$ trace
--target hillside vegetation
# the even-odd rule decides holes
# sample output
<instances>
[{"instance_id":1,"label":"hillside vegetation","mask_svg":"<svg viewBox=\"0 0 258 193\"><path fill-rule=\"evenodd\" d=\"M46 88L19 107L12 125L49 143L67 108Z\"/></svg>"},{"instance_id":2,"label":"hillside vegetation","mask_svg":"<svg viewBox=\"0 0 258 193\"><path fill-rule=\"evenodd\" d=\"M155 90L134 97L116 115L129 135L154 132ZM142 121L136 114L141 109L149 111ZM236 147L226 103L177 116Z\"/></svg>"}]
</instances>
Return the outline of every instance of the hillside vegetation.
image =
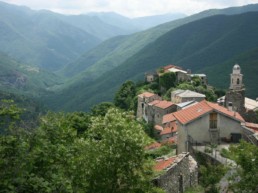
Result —
<instances>
[{"instance_id":1,"label":"hillside vegetation","mask_svg":"<svg viewBox=\"0 0 258 193\"><path fill-rule=\"evenodd\" d=\"M82 81L75 84L59 93L57 102L55 95L47 99L47 102L57 109L76 110L86 110L92 105L99 102L112 99L115 91L124 81L129 79L138 80L143 78L146 71L154 70L159 67L172 63L186 68L190 68L195 71L204 72L205 68L211 67L225 69L223 64L233 58L240 57L248 52L257 48L258 42L258 22L257 24L258 15L257 11L243 14L230 16L221 15L210 17L184 25L180 27L170 31L147 46L139 52L128 59L121 65L108 72L104 73L101 77L93 81L92 80ZM244 67L243 72L246 77L252 77L254 82L256 78L256 71L246 72ZM256 88L246 85L248 95L255 97L251 93L255 93ZM248 65L255 63L252 68L257 68L256 58L250 58ZM216 80L212 78L210 84L217 86ZM231 70L227 71L223 71L223 74L229 75ZM215 73L212 77L219 77ZM77 93L75 97L73 93ZM226 83L224 87L228 86Z\"/></svg>"},{"instance_id":2,"label":"hillside vegetation","mask_svg":"<svg viewBox=\"0 0 258 193\"><path fill-rule=\"evenodd\" d=\"M21 95L19 94L26 95L32 97L40 97L44 93L50 91L54 86L62 84L62 79L56 75L48 72L41 69L36 66L25 64L20 63L16 61L10 57L0 52L0 89L1 93L6 92Z\"/></svg>"},{"instance_id":3,"label":"hillside vegetation","mask_svg":"<svg viewBox=\"0 0 258 193\"><path fill-rule=\"evenodd\" d=\"M126 36L115 37L104 42L92 50L89 51L84 54L77 60L71 63L64 68L61 73L68 77L73 77L77 81L86 77L87 80L96 78L100 76L104 73L120 65L124 62L142 49L149 44L153 42L158 38L166 33L183 25L203 18L215 15L223 14L227 15L231 15L258 10L258 4L237 7L224 9L216 9L204 11L200 13L187 17L163 24L145 31Z\"/></svg>"}]
</instances>

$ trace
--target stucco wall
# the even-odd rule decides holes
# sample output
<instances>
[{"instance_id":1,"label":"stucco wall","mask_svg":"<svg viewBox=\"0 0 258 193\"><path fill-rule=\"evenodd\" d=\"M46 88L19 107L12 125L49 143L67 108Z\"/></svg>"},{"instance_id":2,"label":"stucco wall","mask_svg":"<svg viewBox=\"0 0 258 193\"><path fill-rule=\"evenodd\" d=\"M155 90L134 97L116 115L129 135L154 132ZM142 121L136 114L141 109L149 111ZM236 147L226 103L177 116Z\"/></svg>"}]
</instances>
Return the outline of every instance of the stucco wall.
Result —
<instances>
[{"instance_id":1,"label":"stucco wall","mask_svg":"<svg viewBox=\"0 0 258 193\"><path fill-rule=\"evenodd\" d=\"M193 139L193 140L198 142L201 143L210 143L211 141L209 130L210 129L209 120L209 113L197 119L196 120L185 125L178 123L178 153L184 152L187 151L187 136L190 135ZM226 116L218 113L217 122L217 127L219 130L219 137L222 138L224 137L229 138L231 133L242 133L241 124L240 122Z\"/></svg>"}]
</instances>

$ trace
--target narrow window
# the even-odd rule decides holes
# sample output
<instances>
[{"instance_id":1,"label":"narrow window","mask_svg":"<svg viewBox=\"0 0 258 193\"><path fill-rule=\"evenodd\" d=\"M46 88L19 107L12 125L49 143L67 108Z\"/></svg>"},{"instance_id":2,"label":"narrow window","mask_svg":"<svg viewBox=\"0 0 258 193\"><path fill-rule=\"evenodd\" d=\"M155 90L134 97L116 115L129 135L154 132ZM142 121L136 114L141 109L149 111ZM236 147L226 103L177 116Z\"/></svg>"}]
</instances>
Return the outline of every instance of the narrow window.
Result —
<instances>
[{"instance_id":1,"label":"narrow window","mask_svg":"<svg viewBox=\"0 0 258 193\"><path fill-rule=\"evenodd\" d=\"M239 77L237 80L237 84L241 83L240 82Z\"/></svg>"},{"instance_id":2,"label":"narrow window","mask_svg":"<svg viewBox=\"0 0 258 193\"><path fill-rule=\"evenodd\" d=\"M210 128L217 128L217 113L210 113Z\"/></svg>"}]
</instances>

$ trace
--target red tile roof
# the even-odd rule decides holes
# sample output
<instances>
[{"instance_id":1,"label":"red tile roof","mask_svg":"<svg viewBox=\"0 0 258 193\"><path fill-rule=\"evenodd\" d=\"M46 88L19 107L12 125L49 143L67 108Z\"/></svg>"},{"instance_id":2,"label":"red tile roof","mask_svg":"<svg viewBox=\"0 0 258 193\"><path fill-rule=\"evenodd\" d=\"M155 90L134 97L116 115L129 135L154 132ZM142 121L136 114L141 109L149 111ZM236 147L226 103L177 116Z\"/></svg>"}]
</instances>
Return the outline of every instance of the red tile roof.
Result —
<instances>
[{"instance_id":1,"label":"red tile roof","mask_svg":"<svg viewBox=\"0 0 258 193\"><path fill-rule=\"evenodd\" d=\"M177 127L175 121L173 125L174 126L164 128L160 134L160 135L164 135L172 133L177 132Z\"/></svg>"},{"instance_id":2,"label":"red tile roof","mask_svg":"<svg viewBox=\"0 0 258 193\"><path fill-rule=\"evenodd\" d=\"M212 108L208 105L207 105L206 101L204 101L197 103L197 104L190 107L186 109L184 109L174 113L173 114L180 123L185 124L196 119L197 118L206 113L212 111Z\"/></svg>"},{"instance_id":3,"label":"red tile roof","mask_svg":"<svg viewBox=\"0 0 258 193\"><path fill-rule=\"evenodd\" d=\"M256 131L258 131L258 124L247 122L245 122L245 126Z\"/></svg>"},{"instance_id":4,"label":"red tile roof","mask_svg":"<svg viewBox=\"0 0 258 193\"><path fill-rule=\"evenodd\" d=\"M139 95L138 96L142 98L146 97L147 98L151 97L155 95L154 93L146 92L143 93Z\"/></svg>"},{"instance_id":5,"label":"red tile roof","mask_svg":"<svg viewBox=\"0 0 258 193\"><path fill-rule=\"evenodd\" d=\"M162 145L165 144L176 144L177 142L178 136L176 136L178 135L171 137L162 141Z\"/></svg>"},{"instance_id":6,"label":"red tile roof","mask_svg":"<svg viewBox=\"0 0 258 193\"><path fill-rule=\"evenodd\" d=\"M151 105L151 106L156 104L160 102L160 100L155 100L147 104L150 105Z\"/></svg>"},{"instance_id":7,"label":"red tile roof","mask_svg":"<svg viewBox=\"0 0 258 193\"><path fill-rule=\"evenodd\" d=\"M246 122L245 121L239 113L231 111L224 107L219 105L216 103L207 102L209 106L210 106L217 111L230 117L242 122Z\"/></svg>"},{"instance_id":8,"label":"red tile roof","mask_svg":"<svg viewBox=\"0 0 258 193\"><path fill-rule=\"evenodd\" d=\"M174 68L182 70L182 68L181 67L170 64L171 65L168 65L163 67L164 71L168 70L169 69Z\"/></svg>"},{"instance_id":9,"label":"red tile roof","mask_svg":"<svg viewBox=\"0 0 258 193\"><path fill-rule=\"evenodd\" d=\"M169 101L160 101L160 102L155 104L154 106L158 107L162 109L165 109L175 104Z\"/></svg>"},{"instance_id":10,"label":"red tile roof","mask_svg":"<svg viewBox=\"0 0 258 193\"><path fill-rule=\"evenodd\" d=\"M163 117L162 124L164 124L170 122L176 121L176 120L175 116L171 113L171 114L164 115Z\"/></svg>"},{"instance_id":11,"label":"red tile roof","mask_svg":"<svg viewBox=\"0 0 258 193\"><path fill-rule=\"evenodd\" d=\"M167 168L173 164L176 158L177 157L171 157L167 159L158 160L155 166L154 165L154 170L159 171L163 170Z\"/></svg>"},{"instance_id":12,"label":"red tile roof","mask_svg":"<svg viewBox=\"0 0 258 193\"><path fill-rule=\"evenodd\" d=\"M159 131L163 131L163 127L159 126L160 125L155 125L154 128L155 129Z\"/></svg>"},{"instance_id":13,"label":"red tile roof","mask_svg":"<svg viewBox=\"0 0 258 193\"><path fill-rule=\"evenodd\" d=\"M185 124L186 124L194 120L207 113L212 111L216 111L225 115L241 122L244 122L244 120L239 113L230 111L226 108L218 105L219 104L212 103L204 100L186 109L184 109L174 113L173 114L180 123Z\"/></svg>"},{"instance_id":14,"label":"red tile roof","mask_svg":"<svg viewBox=\"0 0 258 193\"><path fill-rule=\"evenodd\" d=\"M145 147L145 150L149 150L154 149L161 147L161 144L157 142L156 142L154 143L153 143Z\"/></svg>"}]
</instances>

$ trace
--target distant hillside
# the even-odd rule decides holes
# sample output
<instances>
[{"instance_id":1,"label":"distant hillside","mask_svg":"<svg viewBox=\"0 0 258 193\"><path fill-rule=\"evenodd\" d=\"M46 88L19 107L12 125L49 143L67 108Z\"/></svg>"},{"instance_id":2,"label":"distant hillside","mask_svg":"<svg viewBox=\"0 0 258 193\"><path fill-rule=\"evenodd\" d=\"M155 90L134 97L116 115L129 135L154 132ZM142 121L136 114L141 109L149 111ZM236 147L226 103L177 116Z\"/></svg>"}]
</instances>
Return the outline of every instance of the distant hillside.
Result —
<instances>
[{"instance_id":1,"label":"distant hillside","mask_svg":"<svg viewBox=\"0 0 258 193\"><path fill-rule=\"evenodd\" d=\"M61 68L66 64L78 57L79 55L100 43L100 40L92 35L61 20L45 11L33 11L25 7L15 6L0 2L0 51L4 52L20 61L31 64L35 64L43 68L51 70L57 70Z\"/></svg>"},{"instance_id":2,"label":"distant hillside","mask_svg":"<svg viewBox=\"0 0 258 193\"><path fill-rule=\"evenodd\" d=\"M149 16L134 18L132 19L135 25L139 27L143 30L168 22L176 20L182 18L186 17L186 15L181 13L167 13L169 14L157 15L153 16Z\"/></svg>"},{"instance_id":3,"label":"distant hillside","mask_svg":"<svg viewBox=\"0 0 258 193\"><path fill-rule=\"evenodd\" d=\"M81 81L62 91L58 97L58 102L54 97L49 99L50 105L58 109L73 110L85 110L94 104L103 101L112 99L115 91L125 80L131 79L135 80L142 79L146 71L154 70L160 66L172 63L182 66L186 68L190 68L195 71L206 72L213 67L212 71L219 68L224 70L224 64L226 63L235 58L241 58L243 63L246 56L255 52L258 47L258 18L258 12L251 12L243 14L230 16L221 15L205 18L182 26L170 31L162 36L128 59L122 64L110 71L103 74L100 78L93 80ZM258 65L256 62L256 56L246 61L253 65L254 70L246 72L245 77L251 77L254 82L257 82L257 73ZM229 75L230 71L221 71L221 74L215 74L211 79L210 84L215 85L219 85L221 75ZM257 87L250 87L253 85L246 85L248 96L255 97ZM227 80L224 87L228 87Z\"/></svg>"},{"instance_id":4,"label":"distant hillside","mask_svg":"<svg viewBox=\"0 0 258 193\"><path fill-rule=\"evenodd\" d=\"M135 28L138 31L147 29L164 23L178 19L186 16L185 14L177 13L171 13L159 15L147 16L142 17L130 18L125 17L113 12L95 12L87 14L91 16L96 16L104 22L117 27L130 30Z\"/></svg>"},{"instance_id":5,"label":"distant hillside","mask_svg":"<svg viewBox=\"0 0 258 193\"><path fill-rule=\"evenodd\" d=\"M71 63L64 68L61 73L68 77L79 76L74 79L78 80L87 77L87 79L93 79L100 76L105 72L114 68L120 65L124 62L142 49L150 43L154 42L158 38L167 32L188 23L207 17L220 14L230 15L242 13L252 11L258 11L258 4L236 7L224 9L218 10L220 9L209 10L178 20L166 23L145 31L136 33L131 35L127 36L116 37L106 41L101 44L92 50L89 51L84 54L77 60Z\"/></svg>"},{"instance_id":6,"label":"distant hillside","mask_svg":"<svg viewBox=\"0 0 258 193\"><path fill-rule=\"evenodd\" d=\"M62 84L62 79L53 73L49 73L35 66L22 64L2 53L0 53L0 93L5 92L9 93L26 95L30 97L40 97L43 93L51 91L52 88L57 85Z\"/></svg>"}]
</instances>

